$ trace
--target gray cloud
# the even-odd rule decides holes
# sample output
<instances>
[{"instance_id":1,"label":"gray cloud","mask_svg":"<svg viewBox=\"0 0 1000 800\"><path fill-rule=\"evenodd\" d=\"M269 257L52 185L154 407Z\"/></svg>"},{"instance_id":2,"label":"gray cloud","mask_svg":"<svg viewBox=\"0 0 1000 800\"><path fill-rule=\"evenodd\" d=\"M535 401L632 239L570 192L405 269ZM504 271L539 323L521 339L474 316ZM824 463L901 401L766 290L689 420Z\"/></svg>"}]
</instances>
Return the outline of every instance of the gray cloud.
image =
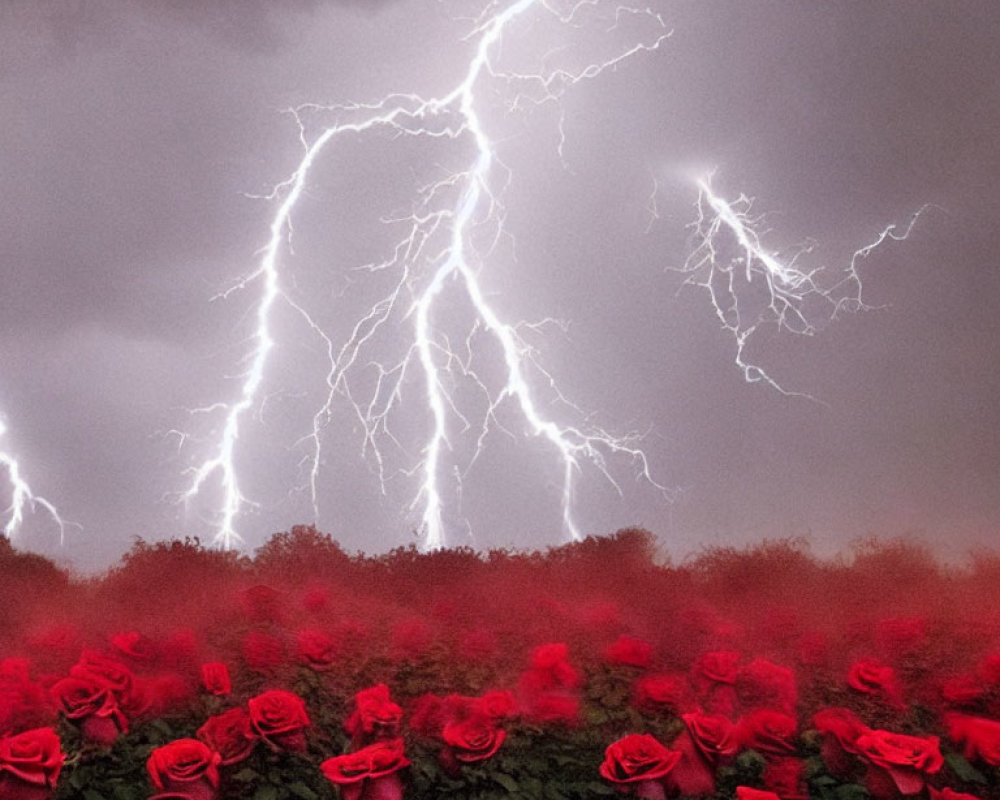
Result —
<instances>
[{"instance_id":1,"label":"gray cloud","mask_svg":"<svg viewBox=\"0 0 1000 800\"><path fill-rule=\"evenodd\" d=\"M533 341L569 398L609 429L653 431L647 445L663 482L685 488L673 505L626 478L623 500L601 480L583 483L580 513L590 531L645 524L682 555L700 545L811 532L819 548L835 549L853 536L916 530L953 548L991 540L998 517L998 270L995 132L1000 124L993 3L969 4L957 15L948 3L806 5L683 2L662 9L675 34L664 47L572 90L564 102L562 161L558 110L552 105L512 115L495 92L483 94L489 122L505 132L496 149L513 174L506 203L511 236L482 272L492 297L511 317L565 319L570 327ZM95 566L112 559L137 534L153 537L207 529L160 498L180 488L192 454L163 432L186 426L207 436L183 409L234 397L256 288L208 302L253 267L273 206L253 198L289 175L300 152L295 127L280 110L304 101L370 100L388 89L441 90L461 63L463 26L417 2L14 3L0 7L0 261L5 276L0 301L0 404L33 485L86 527L60 552L43 520L35 520L21 542ZM716 166L719 190L757 194L776 248L816 237L815 265L838 266L889 221L902 219L925 202L937 203L908 241L879 251L862 268L869 300L884 310L839 319L810 340L765 334L752 353L788 386L815 394L827 405L792 399L744 382L706 298L665 270L684 259L694 196L690 172ZM381 217L410 209L413 188L464 162L446 149L375 136L340 143L318 169L297 222L292 291L344 327L355 318L356 266L389 246ZM307 391L317 391L322 347L285 308L267 408L247 422L245 471L259 510L244 522L251 542L310 517L296 464ZM476 467L464 497L480 545L544 543L560 539L551 459L539 448L519 450L501 437ZM376 550L409 540L403 490L380 498L350 414L339 412L332 427L320 525L353 546ZM529 30L521 44L528 53L553 49ZM603 28L573 32L590 45L605 41ZM656 176L658 219L646 210Z\"/></svg>"}]
</instances>

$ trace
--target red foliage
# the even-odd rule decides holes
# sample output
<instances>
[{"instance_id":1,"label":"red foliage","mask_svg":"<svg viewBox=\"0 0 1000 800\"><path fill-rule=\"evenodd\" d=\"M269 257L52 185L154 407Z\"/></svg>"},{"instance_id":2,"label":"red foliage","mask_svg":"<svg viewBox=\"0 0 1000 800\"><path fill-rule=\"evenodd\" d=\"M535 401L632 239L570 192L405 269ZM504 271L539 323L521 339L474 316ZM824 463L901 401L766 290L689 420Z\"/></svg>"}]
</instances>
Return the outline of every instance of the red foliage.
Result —
<instances>
[{"instance_id":1,"label":"red foliage","mask_svg":"<svg viewBox=\"0 0 1000 800\"><path fill-rule=\"evenodd\" d=\"M817 745L826 771L845 781L864 782L878 799L927 787L948 800L973 785L938 762L943 753L931 734L942 734L946 753L961 754L993 779L1000 755L1000 562L981 559L965 571L941 568L921 550L900 542L859 544L853 560L819 563L794 542L768 543L748 550L712 549L679 567L657 562L649 535L635 530L537 553L398 550L379 557L351 556L310 527L276 536L254 559L202 549L195 543L140 544L110 573L81 582L0 542L0 743L51 725L75 726L90 743L108 745L154 716L177 713L228 764L256 747L314 751L329 744L310 724L299 690L322 725L355 698L333 725L344 724L352 740L351 758L332 768L341 777L357 774L357 796L393 795L404 758L390 743L412 732L456 769L478 758L505 757L520 728L597 725L609 739L622 734L625 719L673 738L671 777L641 791L712 794L718 769L734 757L735 746L764 755L763 786L786 800L802 796L801 758ZM601 702L629 702L635 706L601 724ZM320 707L302 686L333 702Z\"/></svg>"}]
</instances>

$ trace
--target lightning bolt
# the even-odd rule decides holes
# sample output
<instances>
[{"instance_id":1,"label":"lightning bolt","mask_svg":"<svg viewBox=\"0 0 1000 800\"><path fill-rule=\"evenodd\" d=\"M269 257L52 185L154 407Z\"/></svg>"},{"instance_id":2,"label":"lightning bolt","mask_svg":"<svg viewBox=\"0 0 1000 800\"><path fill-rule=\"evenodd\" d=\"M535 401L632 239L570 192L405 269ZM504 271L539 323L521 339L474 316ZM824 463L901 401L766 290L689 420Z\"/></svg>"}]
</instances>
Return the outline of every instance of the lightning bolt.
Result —
<instances>
[{"instance_id":1,"label":"lightning bolt","mask_svg":"<svg viewBox=\"0 0 1000 800\"><path fill-rule=\"evenodd\" d=\"M3 512L9 517L3 528L3 535L12 541L23 524L26 512L33 512L40 506L58 526L60 533L60 545L64 542L65 529L68 523L63 520L56 507L49 500L33 493L30 486L22 476L18 461L8 452L0 451L0 466L6 471L10 489L11 499L10 504ZM4 421L0 418L0 437L4 436L8 430Z\"/></svg>"},{"instance_id":2,"label":"lightning bolt","mask_svg":"<svg viewBox=\"0 0 1000 800\"><path fill-rule=\"evenodd\" d=\"M439 97L397 92L368 104L306 105L292 110L304 152L294 172L267 197L277 205L257 267L221 297L257 286L259 293L238 400L194 409L197 413L222 417L213 453L189 470L190 484L180 497L189 504L213 483L222 494L214 522L216 544L228 548L243 542L236 529L239 517L253 506L241 488L237 466L238 446L246 418L261 406L263 385L275 345L274 312L279 303L292 309L322 344L326 357L325 398L298 444L305 452L303 466L315 515L319 517L318 486L327 429L336 401L345 400L363 430L362 454L374 463L383 495L390 477L409 475L418 483L408 511L418 514L425 548L445 545L447 501L443 476L451 474L452 493L461 496L461 480L480 456L493 429L508 431L500 421L500 409L514 408L520 415L527 434L547 444L560 470L562 523L571 540L582 535L572 513L576 478L589 464L618 488L608 458L625 459L641 479L666 492L654 479L637 434L617 436L592 425L561 422L543 409L556 403L580 418L580 411L563 397L525 336L554 321L508 323L490 302L479 274L507 232L503 196L512 175L500 162L480 110L488 86L506 93L510 113L549 103L558 104L567 88L611 70L638 53L656 50L670 35L661 16L648 9L606 5L602 0L583 0L561 9L543 0L518 0L501 9L494 2L474 21L465 42L474 43L470 60L454 87ZM292 218L318 158L337 140L381 132L400 138L454 142L456 153L469 146L473 154L465 166L420 189L410 214L384 220L405 230L385 260L357 268L373 275L392 275L391 289L358 318L345 341L339 344L291 290L285 258L291 254ZM609 57L576 68L558 67L529 72L499 69L501 43L543 17L570 30L603 13L613 31L625 17L647 20L653 31L647 40L621 48ZM413 373L423 385L418 411L429 423L429 431L411 465L392 471L389 462L395 452L406 450L394 433L394 421L409 400ZM457 290L474 321L457 347L439 319ZM405 352L393 360L364 355L386 331L404 326L412 331ZM487 336L504 378L493 386L476 364ZM460 438L472 439L472 455L465 464L447 463ZM463 406L462 397L471 388L480 400L477 409ZM365 396L354 387L365 377L375 385ZM558 155L563 158L563 125L560 117Z\"/></svg>"},{"instance_id":3,"label":"lightning bolt","mask_svg":"<svg viewBox=\"0 0 1000 800\"><path fill-rule=\"evenodd\" d=\"M816 333L820 324L831 321L841 312L871 309L863 300L863 282L859 270L860 262L886 241L903 241L909 237L918 219L930 206L924 205L911 215L905 225L892 223L883 228L872 242L855 250L841 273L828 283L822 281L830 272L823 268L804 270L798 266L800 259L812 251L814 244L809 242L797 247L787 259L763 246L764 216L753 212L754 199L742 193L731 202L713 192L710 174L697 180L696 220L689 225L693 232L694 247L679 272L687 275L683 284L699 287L708 293L712 307L724 330L734 338L736 346L735 362L748 382L764 382L785 395L814 397L785 389L760 366L748 360L745 352L749 341L760 328L769 325L796 334L810 336Z\"/></svg>"}]
</instances>

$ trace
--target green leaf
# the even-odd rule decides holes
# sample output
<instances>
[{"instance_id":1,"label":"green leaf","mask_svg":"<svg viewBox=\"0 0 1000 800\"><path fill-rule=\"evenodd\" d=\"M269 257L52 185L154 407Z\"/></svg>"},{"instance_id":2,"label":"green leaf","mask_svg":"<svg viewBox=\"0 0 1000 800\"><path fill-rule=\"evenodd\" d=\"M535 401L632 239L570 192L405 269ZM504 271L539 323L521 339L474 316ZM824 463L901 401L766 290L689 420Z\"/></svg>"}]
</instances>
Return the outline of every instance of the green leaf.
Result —
<instances>
[{"instance_id":1,"label":"green leaf","mask_svg":"<svg viewBox=\"0 0 1000 800\"><path fill-rule=\"evenodd\" d=\"M609 718L608 714L604 711L600 709L594 708L585 712L585 720L590 725L596 726L601 725L607 722Z\"/></svg>"},{"instance_id":2,"label":"green leaf","mask_svg":"<svg viewBox=\"0 0 1000 800\"><path fill-rule=\"evenodd\" d=\"M138 792L134 790L134 787L130 787L117 783L114 786L114 796L115 800L135 800L135 798L139 796Z\"/></svg>"},{"instance_id":3,"label":"green leaf","mask_svg":"<svg viewBox=\"0 0 1000 800\"><path fill-rule=\"evenodd\" d=\"M300 781L296 781L288 785L287 788L290 793L304 800L318 800L319 795L308 786Z\"/></svg>"},{"instance_id":4,"label":"green leaf","mask_svg":"<svg viewBox=\"0 0 1000 800\"><path fill-rule=\"evenodd\" d=\"M983 784L987 783L986 777L978 770L969 763L964 757L957 753L948 753L944 757L947 764L961 780Z\"/></svg>"},{"instance_id":5,"label":"green leaf","mask_svg":"<svg viewBox=\"0 0 1000 800\"><path fill-rule=\"evenodd\" d=\"M271 784L264 784L259 786L253 795L251 800L277 800L278 796L277 788Z\"/></svg>"},{"instance_id":6,"label":"green leaf","mask_svg":"<svg viewBox=\"0 0 1000 800\"><path fill-rule=\"evenodd\" d=\"M506 790L516 795L520 788L518 783L510 776L503 773L495 773L491 776L492 779Z\"/></svg>"},{"instance_id":7,"label":"green leaf","mask_svg":"<svg viewBox=\"0 0 1000 800\"><path fill-rule=\"evenodd\" d=\"M259 773L250 768L243 768L232 775L231 779L240 783L246 783L256 781L261 777Z\"/></svg>"},{"instance_id":8,"label":"green leaf","mask_svg":"<svg viewBox=\"0 0 1000 800\"><path fill-rule=\"evenodd\" d=\"M837 800L867 800L869 793L865 787L858 784L848 783L837 787L834 794Z\"/></svg>"},{"instance_id":9,"label":"green leaf","mask_svg":"<svg viewBox=\"0 0 1000 800\"><path fill-rule=\"evenodd\" d=\"M83 793L84 800L105 800L104 796L100 793L94 790L90 789L86 789Z\"/></svg>"},{"instance_id":10,"label":"green leaf","mask_svg":"<svg viewBox=\"0 0 1000 800\"><path fill-rule=\"evenodd\" d=\"M612 796L617 794L616 790L606 784L596 781L586 784L586 789L590 794L606 796Z\"/></svg>"}]
</instances>

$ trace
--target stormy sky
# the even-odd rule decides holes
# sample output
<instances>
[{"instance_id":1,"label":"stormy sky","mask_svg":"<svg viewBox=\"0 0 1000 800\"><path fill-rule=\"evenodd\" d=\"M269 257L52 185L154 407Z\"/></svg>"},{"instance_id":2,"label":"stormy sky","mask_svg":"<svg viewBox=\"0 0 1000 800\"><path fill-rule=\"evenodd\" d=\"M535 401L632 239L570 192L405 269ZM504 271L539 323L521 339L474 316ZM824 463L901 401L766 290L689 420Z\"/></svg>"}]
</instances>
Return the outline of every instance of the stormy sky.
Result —
<instances>
[{"instance_id":1,"label":"stormy sky","mask_svg":"<svg viewBox=\"0 0 1000 800\"><path fill-rule=\"evenodd\" d=\"M995 543L1000 522L1000 270L1000 148L1000 10L993 1L891 3L682 0L649 5L652 14L615 14L614 4L589 4L564 25L542 7L525 11L490 55L498 73L577 72L670 30L671 37L543 103L515 102L516 85L486 73L476 85L476 112L493 146L503 231L488 221L475 229L475 269L491 307L507 322L557 320L523 334L566 403L537 370L530 373L543 410L559 423L641 435L651 473L671 497L635 477L632 463L609 453L605 465L621 491L585 462L575 482L575 519L585 534L643 525L678 559L702 547L804 535L819 554L832 554L863 535L913 536L947 556ZM266 197L295 170L304 149L291 107L374 102L392 91L442 97L462 80L478 42L473 32L486 3L385 0L202 3L195 0L7 0L0 8L0 406L7 428L0 449L17 459L26 481L72 522L63 546L49 516L37 506L16 536L16 544L85 570L107 566L138 537L213 536L221 497L217 474L187 508L176 501L196 467L215 454L225 418L214 405L239 401L263 287L260 279L227 293L257 269L281 195ZM364 407L383 368L412 343L411 296L360 358L357 376L323 419L317 519L308 495L307 435L325 395L327 338L340 349L357 321L392 286L390 273L358 269L390 258L425 190L476 160L470 136L417 138L381 130L342 137L321 152L291 219L292 241L279 255L282 298L269 321L275 345L239 433L234 461L249 505L235 522L249 549L296 523L314 523L352 549L376 552L418 540L417 473L430 420L420 370L409 370L383 443L385 488L351 399ZM833 283L856 249L929 203L906 242L890 242L859 263L868 311L827 321L819 308L815 337L761 328L745 353L797 397L746 382L708 295L677 272L691 251L697 177L711 170L720 196L754 195L766 246L785 254L814 241L797 265ZM539 546L562 543L560 463L508 403L497 412L475 460L482 396L456 378L443 476L449 544ZM495 392L504 382L499 346L478 327L460 287L448 286L434 310L439 344L448 340ZM334 118L317 112L304 116L306 143ZM433 247L406 267L427 274Z\"/></svg>"}]
</instances>

